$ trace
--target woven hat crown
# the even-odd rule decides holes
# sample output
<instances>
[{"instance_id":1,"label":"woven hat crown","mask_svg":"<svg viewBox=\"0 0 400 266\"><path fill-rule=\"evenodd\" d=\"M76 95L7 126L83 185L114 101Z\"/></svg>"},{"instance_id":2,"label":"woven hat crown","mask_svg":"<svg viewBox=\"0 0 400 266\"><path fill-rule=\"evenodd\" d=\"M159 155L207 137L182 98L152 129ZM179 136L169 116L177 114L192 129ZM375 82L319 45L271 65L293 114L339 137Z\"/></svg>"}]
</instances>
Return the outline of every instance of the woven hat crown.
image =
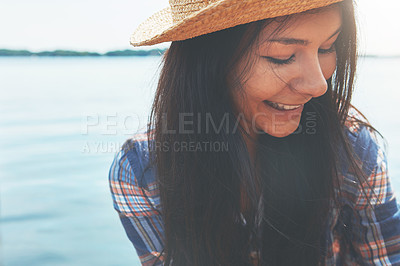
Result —
<instances>
[{"instance_id":1,"label":"woven hat crown","mask_svg":"<svg viewBox=\"0 0 400 266\"><path fill-rule=\"evenodd\" d=\"M196 12L205 8L209 5L215 2L217 2L220 0L169 0L170 8L171 6L172 16L174 23L178 23L178 22L183 20L188 17L189 17Z\"/></svg>"}]
</instances>

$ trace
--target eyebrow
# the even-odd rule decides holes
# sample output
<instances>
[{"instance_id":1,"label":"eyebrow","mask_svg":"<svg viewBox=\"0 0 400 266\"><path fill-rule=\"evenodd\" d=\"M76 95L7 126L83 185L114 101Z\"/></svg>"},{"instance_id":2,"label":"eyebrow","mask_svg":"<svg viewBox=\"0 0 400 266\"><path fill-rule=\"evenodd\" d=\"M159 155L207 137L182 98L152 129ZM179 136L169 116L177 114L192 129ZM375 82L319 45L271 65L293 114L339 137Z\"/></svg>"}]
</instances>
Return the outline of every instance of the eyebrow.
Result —
<instances>
[{"instance_id":1,"label":"eyebrow","mask_svg":"<svg viewBox=\"0 0 400 266\"><path fill-rule=\"evenodd\" d=\"M271 42L275 42L280 43L286 45L300 45L307 46L310 42L311 41L301 39L289 38L279 38L277 39L271 39L266 41ZM331 39L333 37L340 32L341 32L342 28L342 26L340 26L327 40Z\"/></svg>"}]
</instances>

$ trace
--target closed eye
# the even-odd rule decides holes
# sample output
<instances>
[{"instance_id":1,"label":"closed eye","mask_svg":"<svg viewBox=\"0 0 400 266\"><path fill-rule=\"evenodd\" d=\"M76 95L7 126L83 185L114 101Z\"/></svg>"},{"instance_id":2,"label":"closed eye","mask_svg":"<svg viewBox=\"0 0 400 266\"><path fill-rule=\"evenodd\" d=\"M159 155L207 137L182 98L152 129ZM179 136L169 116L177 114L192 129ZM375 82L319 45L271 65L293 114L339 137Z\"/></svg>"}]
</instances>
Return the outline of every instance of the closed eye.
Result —
<instances>
[{"instance_id":1,"label":"closed eye","mask_svg":"<svg viewBox=\"0 0 400 266\"><path fill-rule=\"evenodd\" d=\"M336 50L335 44L333 44L330 48L326 49L319 49L318 53L319 52L321 54L327 54L335 52Z\"/></svg>"},{"instance_id":2,"label":"closed eye","mask_svg":"<svg viewBox=\"0 0 400 266\"><path fill-rule=\"evenodd\" d=\"M295 55L293 54L290 58L286 59L280 59L272 57L264 56L262 57L268 60L270 62L277 65L284 65L292 63L294 60Z\"/></svg>"},{"instance_id":3,"label":"closed eye","mask_svg":"<svg viewBox=\"0 0 400 266\"><path fill-rule=\"evenodd\" d=\"M262 57L268 60L270 62L277 65L286 65L290 64L295 61L295 55L293 54L292 56L287 59L280 59L272 57L264 56ZM335 42L330 48L326 49L320 49L319 48L318 53L323 54L328 54L332 53L336 51L336 49Z\"/></svg>"}]
</instances>

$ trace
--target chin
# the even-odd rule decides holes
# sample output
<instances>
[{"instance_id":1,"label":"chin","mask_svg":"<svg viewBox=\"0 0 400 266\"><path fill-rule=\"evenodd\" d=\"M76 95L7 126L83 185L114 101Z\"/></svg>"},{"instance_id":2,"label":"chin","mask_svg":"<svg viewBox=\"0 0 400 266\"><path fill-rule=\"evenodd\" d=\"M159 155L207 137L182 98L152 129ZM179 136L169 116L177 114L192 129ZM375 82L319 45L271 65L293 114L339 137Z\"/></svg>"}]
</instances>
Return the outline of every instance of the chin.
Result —
<instances>
[{"instance_id":1,"label":"chin","mask_svg":"<svg viewBox=\"0 0 400 266\"><path fill-rule=\"evenodd\" d=\"M287 137L288 136L294 132L295 130L294 131L285 133L273 133L265 132L268 134L274 137L281 138Z\"/></svg>"}]
</instances>

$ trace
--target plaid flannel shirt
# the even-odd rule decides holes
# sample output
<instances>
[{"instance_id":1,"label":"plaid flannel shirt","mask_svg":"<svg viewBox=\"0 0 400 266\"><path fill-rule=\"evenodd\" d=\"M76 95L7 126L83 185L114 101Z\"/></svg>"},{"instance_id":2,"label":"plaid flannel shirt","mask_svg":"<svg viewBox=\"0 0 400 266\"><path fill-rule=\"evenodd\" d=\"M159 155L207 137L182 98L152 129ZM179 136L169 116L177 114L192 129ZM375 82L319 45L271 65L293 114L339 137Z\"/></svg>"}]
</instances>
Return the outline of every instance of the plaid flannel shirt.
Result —
<instances>
[{"instance_id":1,"label":"plaid flannel shirt","mask_svg":"<svg viewBox=\"0 0 400 266\"><path fill-rule=\"evenodd\" d=\"M349 120L346 124L346 133L362 164L363 169L368 177L367 182L362 184L357 180L344 161L341 173L340 195L341 207L332 204L326 234L326 265L400 265L400 211L388 177L386 156L373 133L367 128ZM158 258L163 251L163 223L161 213L159 194L154 167L149 167L147 134L138 134L126 141L112 163L109 173L110 188L114 204L126 233L136 250L142 265L163 265L163 257ZM364 120L355 110L351 108L349 116ZM369 198L371 206L367 203Z\"/></svg>"}]
</instances>

